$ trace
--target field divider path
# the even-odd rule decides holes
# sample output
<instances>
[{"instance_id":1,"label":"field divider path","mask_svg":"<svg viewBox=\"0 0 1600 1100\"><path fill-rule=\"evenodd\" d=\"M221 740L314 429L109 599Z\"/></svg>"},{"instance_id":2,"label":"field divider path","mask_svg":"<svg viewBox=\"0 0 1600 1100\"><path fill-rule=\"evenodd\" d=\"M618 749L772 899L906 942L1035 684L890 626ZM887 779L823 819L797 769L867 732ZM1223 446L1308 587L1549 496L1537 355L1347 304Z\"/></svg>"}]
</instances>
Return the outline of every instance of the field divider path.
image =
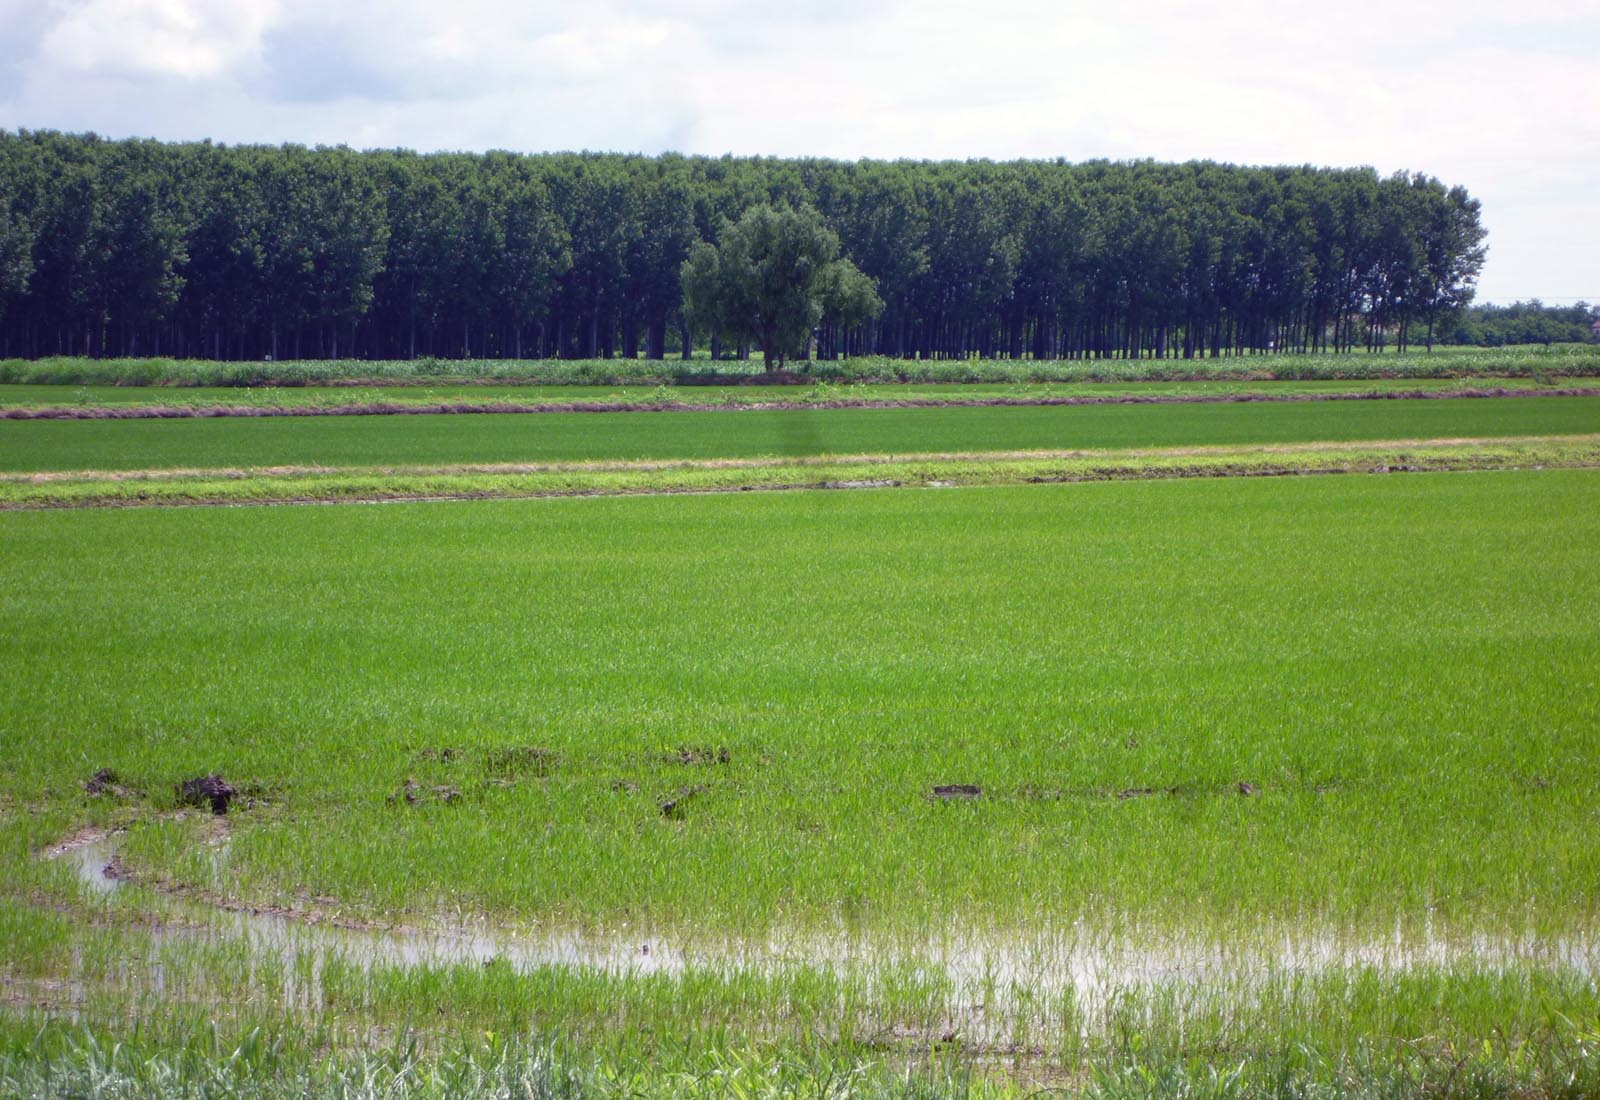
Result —
<instances>
[{"instance_id":1,"label":"field divider path","mask_svg":"<svg viewBox=\"0 0 1600 1100\"><path fill-rule=\"evenodd\" d=\"M17 473L0 475L0 509L409 501L834 489L939 488L1126 480L1600 467L1600 434L1434 439L1089 450L969 452L752 458L616 460L584 462L337 467L293 466Z\"/></svg>"},{"instance_id":2,"label":"field divider path","mask_svg":"<svg viewBox=\"0 0 1600 1100\"><path fill-rule=\"evenodd\" d=\"M151 420L304 417L655 412L722 412L902 408L1064 407L1122 405L1197 405L1259 403L1292 403L1532 397L1600 397L1600 386L1541 387L1474 386L1446 389L1364 390L1344 392L1275 392L1250 390L1221 393L1139 394L1008 395L973 397L922 395L903 397L801 397L788 399L703 401L666 399L508 401L491 399L440 402L366 401L341 404L211 405L160 404L7 406L0 409L0 420Z\"/></svg>"}]
</instances>

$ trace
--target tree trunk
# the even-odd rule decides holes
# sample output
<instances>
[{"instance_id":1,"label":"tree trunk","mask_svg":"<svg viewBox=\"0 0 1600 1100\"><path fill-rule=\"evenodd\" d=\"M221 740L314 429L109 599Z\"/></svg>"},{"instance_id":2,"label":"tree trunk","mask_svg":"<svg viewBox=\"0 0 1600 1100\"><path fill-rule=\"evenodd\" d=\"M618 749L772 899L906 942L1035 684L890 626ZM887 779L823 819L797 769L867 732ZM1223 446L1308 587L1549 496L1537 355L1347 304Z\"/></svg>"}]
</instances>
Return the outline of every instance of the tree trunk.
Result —
<instances>
[{"instance_id":1,"label":"tree trunk","mask_svg":"<svg viewBox=\"0 0 1600 1100\"><path fill-rule=\"evenodd\" d=\"M637 322L633 317L629 316L624 318L622 325L622 357L629 360L634 360L638 358L638 347L639 343Z\"/></svg>"}]
</instances>

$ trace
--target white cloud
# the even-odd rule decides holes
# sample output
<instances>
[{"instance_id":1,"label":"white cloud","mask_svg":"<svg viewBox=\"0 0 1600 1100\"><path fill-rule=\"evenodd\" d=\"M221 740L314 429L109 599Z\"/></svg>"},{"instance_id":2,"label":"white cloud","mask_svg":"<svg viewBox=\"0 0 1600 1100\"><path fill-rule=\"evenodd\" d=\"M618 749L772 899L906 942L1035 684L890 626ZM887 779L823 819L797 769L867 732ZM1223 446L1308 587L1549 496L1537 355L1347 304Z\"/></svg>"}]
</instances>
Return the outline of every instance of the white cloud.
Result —
<instances>
[{"instance_id":1,"label":"white cloud","mask_svg":"<svg viewBox=\"0 0 1600 1100\"><path fill-rule=\"evenodd\" d=\"M88 0L65 9L40 44L41 62L47 67L78 73L89 72L176 77L187 80L219 76L236 66L246 63L256 49L259 36L277 12L275 0Z\"/></svg>"}]
</instances>

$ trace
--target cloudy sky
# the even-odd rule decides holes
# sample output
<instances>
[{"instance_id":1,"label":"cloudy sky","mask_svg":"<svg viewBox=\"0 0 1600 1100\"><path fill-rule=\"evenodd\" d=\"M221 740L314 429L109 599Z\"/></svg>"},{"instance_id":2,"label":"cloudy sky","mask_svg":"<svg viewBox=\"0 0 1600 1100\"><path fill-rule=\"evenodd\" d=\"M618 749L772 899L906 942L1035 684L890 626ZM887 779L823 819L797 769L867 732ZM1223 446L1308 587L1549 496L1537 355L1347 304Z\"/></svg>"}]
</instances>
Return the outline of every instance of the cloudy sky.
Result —
<instances>
[{"instance_id":1,"label":"cloudy sky","mask_svg":"<svg viewBox=\"0 0 1600 1100\"><path fill-rule=\"evenodd\" d=\"M434 149L593 150L877 157L1205 158L1246 163L1310 163L1427 171L1482 198L1491 251L1479 298L1600 299L1600 0L1351 0L1315 4L1292 0L1096 0L795 0L773 5L737 0L0 0L0 127L98 132L107 136Z\"/></svg>"}]
</instances>

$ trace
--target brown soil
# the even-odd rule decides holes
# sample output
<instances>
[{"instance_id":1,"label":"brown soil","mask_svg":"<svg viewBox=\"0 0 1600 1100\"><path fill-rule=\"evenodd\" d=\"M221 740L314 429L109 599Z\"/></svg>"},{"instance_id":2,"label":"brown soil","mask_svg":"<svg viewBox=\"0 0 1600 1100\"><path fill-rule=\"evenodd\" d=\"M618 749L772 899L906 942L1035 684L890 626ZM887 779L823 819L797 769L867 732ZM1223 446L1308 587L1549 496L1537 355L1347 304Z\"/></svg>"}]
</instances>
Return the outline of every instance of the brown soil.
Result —
<instances>
[{"instance_id":1,"label":"brown soil","mask_svg":"<svg viewBox=\"0 0 1600 1100\"><path fill-rule=\"evenodd\" d=\"M98 843L123 830L115 828L104 828L91 826L79 830L37 853L39 859L53 859L87 846Z\"/></svg>"},{"instance_id":2,"label":"brown soil","mask_svg":"<svg viewBox=\"0 0 1600 1100\"><path fill-rule=\"evenodd\" d=\"M1148 797L1164 794L1174 796L1179 793L1179 788L1175 786L1163 788L1140 787L1136 788L1127 788L1118 792L1117 798L1124 801L1137 798Z\"/></svg>"},{"instance_id":3,"label":"brown soil","mask_svg":"<svg viewBox=\"0 0 1600 1100\"><path fill-rule=\"evenodd\" d=\"M491 775L511 779L526 775L547 777L559 762L559 754L551 749L533 746L513 746L488 751L485 758L485 771Z\"/></svg>"},{"instance_id":4,"label":"brown soil","mask_svg":"<svg viewBox=\"0 0 1600 1100\"><path fill-rule=\"evenodd\" d=\"M413 807L430 803L452 805L460 802L462 796L458 787L447 784L425 786L414 779L408 778L398 791L388 796L387 801L389 805L403 805Z\"/></svg>"},{"instance_id":5,"label":"brown soil","mask_svg":"<svg viewBox=\"0 0 1600 1100\"><path fill-rule=\"evenodd\" d=\"M141 797L141 792L134 788L121 783L116 772L108 768L101 768L81 784L86 794L92 796L106 795L119 799L135 799Z\"/></svg>"},{"instance_id":6,"label":"brown soil","mask_svg":"<svg viewBox=\"0 0 1600 1100\"><path fill-rule=\"evenodd\" d=\"M702 785L680 788L674 795L660 804L660 809L663 816L672 819L681 819L685 805L707 789Z\"/></svg>"},{"instance_id":7,"label":"brown soil","mask_svg":"<svg viewBox=\"0 0 1600 1100\"><path fill-rule=\"evenodd\" d=\"M725 765L731 762L731 753L726 747L696 746L681 746L663 758L665 762L685 766L720 764Z\"/></svg>"},{"instance_id":8,"label":"brown soil","mask_svg":"<svg viewBox=\"0 0 1600 1100\"><path fill-rule=\"evenodd\" d=\"M177 787L178 801L183 804L197 806L209 804L213 814L220 816L228 813L230 804L239 792L218 773L182 781Z\"/></svg>"}]
</instances>

